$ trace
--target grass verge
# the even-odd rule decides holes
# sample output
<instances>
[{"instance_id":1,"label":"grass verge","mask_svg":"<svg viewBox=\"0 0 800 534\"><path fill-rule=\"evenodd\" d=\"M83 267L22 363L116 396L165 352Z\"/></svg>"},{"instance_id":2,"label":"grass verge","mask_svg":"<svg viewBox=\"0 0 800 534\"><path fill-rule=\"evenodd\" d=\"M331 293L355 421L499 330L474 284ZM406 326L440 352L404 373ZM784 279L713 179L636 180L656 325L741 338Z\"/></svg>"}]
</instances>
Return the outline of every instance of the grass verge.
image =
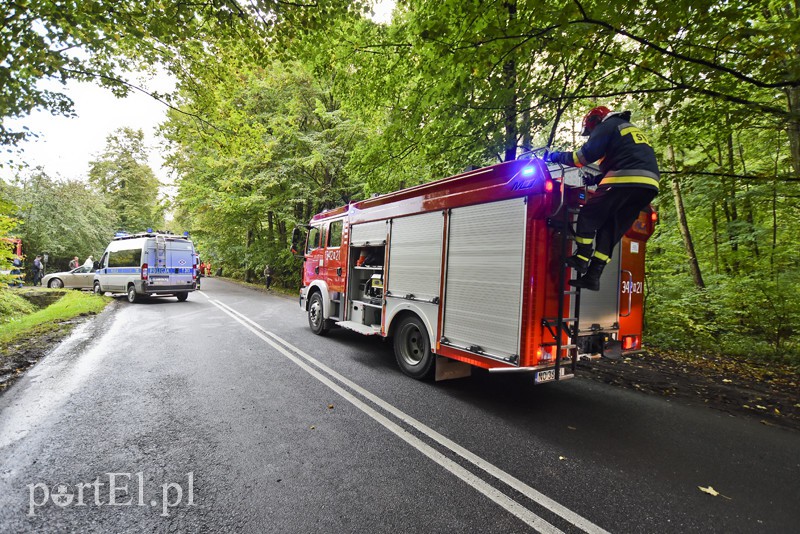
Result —
<instances>
[{"instance_id":1,"label":"grass verge","mask_svg":"<svg viewBox=\"0 0 800 534\"><path fill-rule=\"evenodd\" d=\"M92 315L101 312L112 299L78 291L70 291L57 301L45 308L0 325L0 345L8 346L11 342L30 335L44 333L60 328L60 323L79 316Z\"/></svg>"}]
</instances>

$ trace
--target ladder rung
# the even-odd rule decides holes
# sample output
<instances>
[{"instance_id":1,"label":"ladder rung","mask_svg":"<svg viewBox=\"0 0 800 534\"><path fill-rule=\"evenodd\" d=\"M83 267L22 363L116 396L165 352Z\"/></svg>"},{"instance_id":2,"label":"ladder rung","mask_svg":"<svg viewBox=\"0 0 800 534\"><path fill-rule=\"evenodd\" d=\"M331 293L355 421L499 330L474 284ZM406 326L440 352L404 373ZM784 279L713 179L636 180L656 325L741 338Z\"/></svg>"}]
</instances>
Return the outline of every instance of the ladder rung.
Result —
<instances>
[{"instance_id":1,"label":"ladder rung","mask_svg":"<svg viewBox=\"0 0 800 534\"><path fill-rule=\"evenodd\" d=\"M566 291L562 292L562 295L578 295L580 291L576 290L568 290L570 291Z\"/></svg>"}]
</instances>

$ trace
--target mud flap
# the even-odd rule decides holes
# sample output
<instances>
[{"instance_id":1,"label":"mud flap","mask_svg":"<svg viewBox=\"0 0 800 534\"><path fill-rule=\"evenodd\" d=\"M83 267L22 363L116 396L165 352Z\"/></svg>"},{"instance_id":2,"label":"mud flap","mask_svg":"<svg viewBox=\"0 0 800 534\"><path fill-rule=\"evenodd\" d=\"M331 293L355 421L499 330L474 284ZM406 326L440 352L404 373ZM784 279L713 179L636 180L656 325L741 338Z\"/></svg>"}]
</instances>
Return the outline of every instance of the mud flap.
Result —
<instances>
[{"instance_id":1,"label":"mud flap","mask_svg":"<svg viewBox=\"0 0 800 534\"><path fill-rule=\"evenodd\" d=\"M471 376L471 372L472 366L469 364L440 356L437 355L435 365L435 381L449 380Z\"/></svg>"},{"instance_id":2,"label":"mud flap","mask_svg":"<svg viewBox=\"0 0 800 534\"><path fill-rule=\"evenodd\" d=\"M614 339L610 339L606 341L603 347L602 357L613 360L617 360L621 359L622 355L622 342Z\"/></svg>"}]
</instances>

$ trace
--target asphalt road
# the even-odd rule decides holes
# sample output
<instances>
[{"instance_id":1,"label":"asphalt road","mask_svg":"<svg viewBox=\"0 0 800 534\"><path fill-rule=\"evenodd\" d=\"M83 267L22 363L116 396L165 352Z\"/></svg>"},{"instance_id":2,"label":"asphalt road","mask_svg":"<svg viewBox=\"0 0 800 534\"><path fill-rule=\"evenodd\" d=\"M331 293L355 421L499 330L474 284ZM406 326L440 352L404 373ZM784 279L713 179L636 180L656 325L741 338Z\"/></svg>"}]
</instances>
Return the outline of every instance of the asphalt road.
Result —
<instances>
[{"instance_id":1,"label":"asphalt road","mask_svg":"<svg viewBox=\"0 0 800 534\"><path fill-rule=\"evenodd\" d=\"M325 338L311 334L296 301L247 289L224 281L205 278L203 290L181 304L172 298L131 305L123 301L82 327L0 398L0 532L231 532L322 533L439 532L796 532L800 521L800 433L764 425L700 407L691 407L581 379L534 387L527 377L475 374L470 378L440 383L418 382L399 373L389 343L338 329ZM716 497L699 490L714 488Z\"/></svg>"}]
</instances>

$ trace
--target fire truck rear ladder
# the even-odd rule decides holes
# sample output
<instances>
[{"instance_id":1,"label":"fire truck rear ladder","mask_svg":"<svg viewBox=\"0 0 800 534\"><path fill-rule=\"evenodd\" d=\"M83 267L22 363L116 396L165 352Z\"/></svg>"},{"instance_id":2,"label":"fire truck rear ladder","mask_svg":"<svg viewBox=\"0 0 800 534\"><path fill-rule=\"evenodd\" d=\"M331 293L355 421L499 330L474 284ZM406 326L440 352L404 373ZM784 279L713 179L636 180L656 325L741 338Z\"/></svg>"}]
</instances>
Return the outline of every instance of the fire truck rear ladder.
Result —
<instances>
[{"instance_id":1,"label":"fire truck rear ladder","mask_svg":"<svg viewBox=\"0 0 800 534\"><path fill-rule=\"evenodd\" d=\"M561 230L561 239L559 257L559 268L558 289L560 296L558 303L558 316L554 318L543 318L542 324L554 338L555 353L554 360L555 380L559 380L573 377L576 371L578 356L577 338L579 330L580 288L572 288L567 283L567 271L573 271L565 265L566 259L573 254L572 244L575 240L572 229L579 210L562 204L563 220L548 220L550 226ZM574 317L570 317L566 307L567 299L573 303ZM562 364L562 359L571 364L571 374L568 374ZM567 186L562 182L562 193ZM565 350L567 355L561 355Z\"/></svg>"}]
</instances>

